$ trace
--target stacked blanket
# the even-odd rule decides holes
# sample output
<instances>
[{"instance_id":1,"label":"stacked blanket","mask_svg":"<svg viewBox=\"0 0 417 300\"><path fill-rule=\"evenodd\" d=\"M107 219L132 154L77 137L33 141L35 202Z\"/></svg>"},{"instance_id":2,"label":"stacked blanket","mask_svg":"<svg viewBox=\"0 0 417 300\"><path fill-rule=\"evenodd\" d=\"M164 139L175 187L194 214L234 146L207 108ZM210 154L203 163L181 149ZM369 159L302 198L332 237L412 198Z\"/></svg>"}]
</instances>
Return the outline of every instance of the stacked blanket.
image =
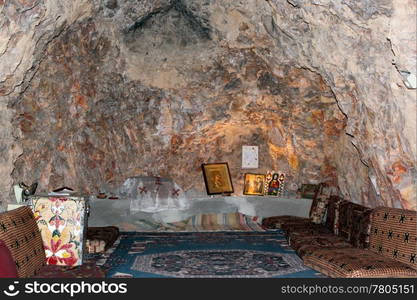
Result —
<instances>
[{"instance_id":1,"label":"stacked blanket","mask_svg":"<svg viewBox=\"0 0 417 300\"><path fill-rule=\"evenodd\" d=\"M261 225L258 217L248 216L238 212L232 213L210 213L195 215L183 221L179 222L168 223L162 224L158 231L188 231L192 232L211 231L264 231Z\"/></svg>"}]
</instances>

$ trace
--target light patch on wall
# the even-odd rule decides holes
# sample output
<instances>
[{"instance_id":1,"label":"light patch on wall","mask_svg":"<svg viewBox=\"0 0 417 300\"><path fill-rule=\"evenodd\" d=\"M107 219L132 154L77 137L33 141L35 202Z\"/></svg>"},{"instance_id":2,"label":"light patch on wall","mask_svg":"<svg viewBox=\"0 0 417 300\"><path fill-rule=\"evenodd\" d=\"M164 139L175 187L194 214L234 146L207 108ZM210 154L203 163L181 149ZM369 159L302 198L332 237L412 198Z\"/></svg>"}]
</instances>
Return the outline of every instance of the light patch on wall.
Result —
<instances>
[{"instance_id":1,"label":"light patch on wall","mask_svg":"<svg viewBox=\"0 0 417 300\"><path fill-rule=\"evenodd\" d=\"M416 186L412 183L408 185L407 184L404 188L400 188L399 190L402 198L402 206L406 209L412 210L416 210L417 206L417 205L416 201L414 201L416 193Z\"/></svg>"},{"instance_id":2,"label":"light patch on wall","mask_svg":"<svg viewBox=\"0 0 417 300\"><path fill-rule=\"evenodd\" d=\"M173 120L172 113L169 102L167 99L162 99L160 104L161 110L161 116L160 116L158 124L156 125L157 131L156 135L160 136L166 146L170 143L172 131L173 131Z\"/></svg>"},{"instance_id":3,"label":"light patch on wall","mask_svg":"<svg viewBox=\"0 0 417 300\"><path fill-rule=\"evenodd\" d=\"M287 159L289 164L292 168L293 170L297 170L298 168L299 163L298 160L297 156L293 153L289 154Z\"/></svg>"},{"instance_id":4,"label":"light patch on wall","mask_svg":"<svg viewBox=\"0 0 417 300\"><path fill-rule=\"evenodd\" d=\"M285 156L286 152L286 151L285 147L279 147L271 143L268 143L270 154L273 159L278 159L278 157L283 156Z\"/></svg>"},{"instance_id":5,"label":"light patch on wall","mask_svg":"<svg viewBox=\"0 0 417 300\"><path fill-rule=\"evenodd\" d=\"M402 76L402 80L403 80L405 86L409 89L415 89L417 88L416 77L415 75L407 71L399 71L400 75Z\"/></svg>"},{"instance_id":6,"label":"light patch on wall","mask_svg":"<svg viewBox=\"0 0 417 300\"><path fill-rule=\"evenodd\" d=\"M371 175L369 176L371 183L372 183L374 188L377 195L380 196L380 192L379 187L377 183L377 180L375 175Z\"/></svg>"},{"instance_id":7,"label":"light patch on wall","mask_svg":"<svg viewBox=\"0 0 417 300\"><path fill-rule=\"evenodd\" d=\"M290 139L287 139L286 146L284 147L279 147L271 143L268 143L269 150L271 154L271 155L274 159L278 159L280 157L286 157L287 160L289 165L293 170L297 170L299 166L299 161L294 148L292 144Z\"/></svg>"}]
</instances>

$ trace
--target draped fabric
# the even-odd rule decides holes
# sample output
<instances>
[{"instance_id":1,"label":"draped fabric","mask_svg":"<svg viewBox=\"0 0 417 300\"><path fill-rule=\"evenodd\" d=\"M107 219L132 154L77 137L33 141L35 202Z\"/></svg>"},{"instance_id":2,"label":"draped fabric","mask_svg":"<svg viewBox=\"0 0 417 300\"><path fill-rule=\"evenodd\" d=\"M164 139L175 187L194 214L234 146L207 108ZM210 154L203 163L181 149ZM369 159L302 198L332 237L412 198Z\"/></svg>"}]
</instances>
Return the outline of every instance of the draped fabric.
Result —
<instances>
[{"instance_id":1,"label":"draped fabric","mask_svg":"<svg viewBox=\"0 0 417 300\"><path fill-rule=\"evenodd\" d=\"M130 211L157 212L167 210L180 210L189 208L189 201L181 187L178 186L172 179L157 177L131 177L124 182L119 191L120 196L130 201Z\"/></svg>"}]
</instances>

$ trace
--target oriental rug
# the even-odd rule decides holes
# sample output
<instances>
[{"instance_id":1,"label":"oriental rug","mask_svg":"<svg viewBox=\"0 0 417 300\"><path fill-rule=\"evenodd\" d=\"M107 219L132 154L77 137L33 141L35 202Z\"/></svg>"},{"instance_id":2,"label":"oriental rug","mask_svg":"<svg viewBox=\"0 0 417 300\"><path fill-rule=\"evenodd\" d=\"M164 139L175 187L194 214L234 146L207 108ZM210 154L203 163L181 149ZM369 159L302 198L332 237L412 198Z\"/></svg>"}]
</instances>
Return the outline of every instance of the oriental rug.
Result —
<instances>
[{"instance_id":1,"label":"oriental rug","mask_svg":"<svg viewBox=\"0 0 417 300\"><path fill-rule=\"evenodd\" d=\"M289 246L281 230L265 232L180 232L123 232L112 250L97 260L107 271L107 278L153 278L157 277L164 278L287 278L302 277L307 278L324 277L323 275L305 266L302 261Z\"/></svg>"}]
</instances>

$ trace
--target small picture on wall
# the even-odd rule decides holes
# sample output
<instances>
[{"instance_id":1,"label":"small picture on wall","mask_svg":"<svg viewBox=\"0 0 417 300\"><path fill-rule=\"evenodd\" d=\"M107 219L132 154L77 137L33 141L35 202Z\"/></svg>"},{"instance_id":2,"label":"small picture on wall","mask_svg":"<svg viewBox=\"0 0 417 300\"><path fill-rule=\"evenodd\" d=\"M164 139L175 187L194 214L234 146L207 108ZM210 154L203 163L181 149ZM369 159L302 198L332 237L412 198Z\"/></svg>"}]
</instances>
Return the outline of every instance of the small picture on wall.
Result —
<instances>
[{"instance_id":1,"label":"small picture on wall","mask_svg":"<svg viewBox=\"0 0 417 300\"><path fill-rule=\"evenodd\" d=\"M243 194L246 195L259 195L263 196L264 194L265 174L260 174L246 173L244 179L244 189Z\"/></svg>"},{"instance_id":2,"label":"small picture on wall","mask_svg":"<svg viewBox=\"0 0 417 300\"><path fill-rule=\"evenodd\" d=\"M271 171L267 171L265 180L264 185L264 195L267 195L268 194L269 184L272 179L272 176L273 172Z\"/></svg>"},{"instance_id":3,"label":"small picture on wall","mask_svg":"<svg viewBox=\"0 0 417 300\"><path fill-rule=\"evenodd\" d=\"M302 184L300 190L301 197L313 199L318 191L319 189L319 185L317 184Z\"/></svg>"},{"instance_id":4,"label":"small picture on wall","mask_svg":"<svg viewBox=\"0 0 417 300\"><path fill-rule=\"evenodd\" d=\"M279 195L280 185L279 175L278 173L274 173L270 182L269 183L268 188L267 195L277 196Z\"/></svg>"},{"instance_id":5,"label":"small picture on wall","mask_svg":"<svg viewBox=\"0 0 417 300\"><path fill-rule=\"evenodd\" d=\"M207 192L208 195L219 194L230 194L234 192L231 178L229 168L227 163L223 162L224 163L218 163L202 164L202 168Z\"/></svg>"}]
</instances>

